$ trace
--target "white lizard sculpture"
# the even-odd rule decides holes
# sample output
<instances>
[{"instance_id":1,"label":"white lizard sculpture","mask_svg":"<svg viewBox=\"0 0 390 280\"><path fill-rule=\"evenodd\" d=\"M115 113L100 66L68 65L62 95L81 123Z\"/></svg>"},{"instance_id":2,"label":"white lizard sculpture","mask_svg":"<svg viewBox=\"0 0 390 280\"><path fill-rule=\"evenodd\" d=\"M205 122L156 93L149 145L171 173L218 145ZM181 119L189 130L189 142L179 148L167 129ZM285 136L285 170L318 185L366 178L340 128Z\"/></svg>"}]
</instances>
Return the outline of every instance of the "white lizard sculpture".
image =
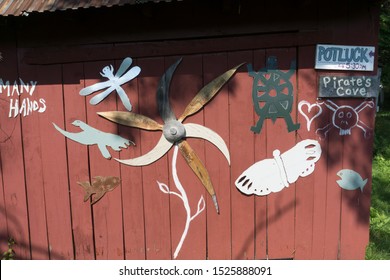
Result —
<instances>
[{"instance_id":1,"label":"white lizard sculpture","mask_svg":"<svg viewBox=\"0 0 390 280\"><path fill-rule=\"evenodd\" d=\"M54 123L53 124L56 129L57 130L66 137L76 142L86 145L97 145L102 155L107 159L111 158L110 152L108 151L107 146L111 147L114 151L121 151L121 148L126 148L131 145L135 145L135 143L122 137L118 135L103 132L92 127L80 120L76 120L71 123L75 126L79 127L83 130L77 133L69 132L64 130L59 127Z\"/></svg>"}]
</instances>

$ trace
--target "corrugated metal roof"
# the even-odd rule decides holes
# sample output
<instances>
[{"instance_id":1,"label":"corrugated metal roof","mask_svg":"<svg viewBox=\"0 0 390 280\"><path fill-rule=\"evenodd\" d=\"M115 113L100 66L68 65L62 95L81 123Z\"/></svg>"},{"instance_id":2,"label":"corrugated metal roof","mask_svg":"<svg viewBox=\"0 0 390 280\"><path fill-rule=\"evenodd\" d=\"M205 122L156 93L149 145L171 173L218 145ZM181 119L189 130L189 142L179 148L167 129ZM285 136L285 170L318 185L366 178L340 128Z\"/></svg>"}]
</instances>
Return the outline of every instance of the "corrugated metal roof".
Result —
<instances>
[{"instance_id":1,"label":"corrugated metal roof","mask_svg":"<svg viewBox=\"0 0 390 280\"><path fill-rule=\"evenodd\" d=\"M27 15L32 12L41 12L63 10L84 8L97 7L95 8L102 7L121 6L127 4L141 4L149 2L170 2L173 0L81 0L77 1L73 0L0 0L0 15L5 16L11 15L16 16ZM176 0L179 1L183 0Z\"/></svg>"}]
</instances>

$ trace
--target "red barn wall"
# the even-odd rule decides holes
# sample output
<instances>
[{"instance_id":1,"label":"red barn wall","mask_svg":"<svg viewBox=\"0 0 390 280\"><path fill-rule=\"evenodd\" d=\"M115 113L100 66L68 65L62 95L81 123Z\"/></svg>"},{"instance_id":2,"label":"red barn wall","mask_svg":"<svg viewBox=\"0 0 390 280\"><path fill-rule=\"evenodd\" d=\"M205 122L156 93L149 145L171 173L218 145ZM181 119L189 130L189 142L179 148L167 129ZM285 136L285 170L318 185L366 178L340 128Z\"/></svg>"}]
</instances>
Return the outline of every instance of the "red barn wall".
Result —
<instances>
[{"instance_id":1,"label":"red barn wall","mask_svg":"<svg viewBox=\"0 0 390 280\"><path fill-rule=\"evenodd\" d=\"M335 130L325 139L318 139L314 129L307 132L305 118L298 112L297 105L302 99L315 104L318 93L319 74L332 73L314 69L315 44L334 44L378 47L378 4L371 1L326 1L304 1L276 6L262 1L217 1L220 5L191 1L37 14L24 18L3 18L2 23L6 28L0 42L0 49L3 59L0 63L0 79L10 82L11 93L14 83L37 81L34 93L7 96L5 86L0 94L0 223L1 251L5 250L7 237L14 237L16 257L22 259L171 259L184 227L186 215L181 200L158 191L157 181L173 186L171 165L173 150L150 166L130 167L103 158L96 146L84 146L67 139L55 130L52 123L71 131L78 131L70 124L75 120L81 120L102 131L117 134L137 143L120 153L110 150L112 157L124 159L136 157L151 151L162 133L117 125L97 116L97 112L125 109L117 96L112 94L97 106L91 106L88 99L77 94L82 88L101 81L100 72L104 66L113 65L116 70L125 57L132 57L141 70L140 75L123 87L130 98L135 112L149 117L161 123L155 98L158 81L167 68L180 57L184 57L173 77L170 94L172 106L178 117L200 88L233 66L245 63L205 108L184 121L204 125L218 133L225 140L230 152L231 166L211 142L193 138L187 140L206 166L216 191L221 213L216 215L212 201L196 177L180 155L177 162L178 175L186 189L191 208L195 210L201 195L206 199L206 210L193 220L178 259L363 259L369 236L369 215L371 184L371 166L373 137L366 139L359 130L342 138ZM316 139L321 143L322 155L312 175L298 180L282 191L265 196L245 196L233 184L242 171L258 161L271 157L275 149L285 152L303 139ZM288 71L293 60L297 63L291 81L294 93L293 121L301 124L301 129L289 133L282 117L274 121L267 119L261 132L255 135L249 128L258 121L251 98L253 80L248 74L247 64L252 64L257 71L265 66L268 56L277 56L279 69ZM77 182L93 180L97 176L119 176L122 184L92 206L83 200L84 192ZM337 186L337 172L345 168L353 169L369 180L363 193L344 190ZM10 100L22 102L27 98L38 101L44 100L46 112L9 117ZM358 117L373 129L375 110L363 110ZM320 128L330 122L331 115L327 113L313 121L312 128ZM337 105L358 106L363 100L339 99Z\"/></svg>"}]
</instances>

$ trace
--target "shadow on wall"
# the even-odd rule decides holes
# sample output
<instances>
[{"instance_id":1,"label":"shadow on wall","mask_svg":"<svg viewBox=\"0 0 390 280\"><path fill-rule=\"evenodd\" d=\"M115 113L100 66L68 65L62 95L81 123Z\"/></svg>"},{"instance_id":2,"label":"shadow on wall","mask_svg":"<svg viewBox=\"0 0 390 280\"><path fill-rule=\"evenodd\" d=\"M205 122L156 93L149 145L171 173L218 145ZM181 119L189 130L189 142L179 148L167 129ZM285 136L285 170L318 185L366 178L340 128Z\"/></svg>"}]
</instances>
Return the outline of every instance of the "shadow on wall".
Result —
<instances>
[{"instance_id":1,"label":"shadow on wall","mask_svg":"<svg viewBox=\"0 0 390 280\"><path fill-rule=\"evenodd\" d=\"M371 104L371 99L355 98L329 98L317 99L318 89L318 79L314 80L312 74L300 73L299 78L304 80L299 83L311 86L313 98L309 101L312 103L317 102L317 104L329 102L336 104L334 107L335 111L331 110L324 104L321 105L322 109L322 114L314 120L311 126L313 130L322 129L322 133L327 132L326 137L320 139L318 134L315 135L321 145L323 155L327 157L327 175L329 179L327 188L340 188L340 196L342 203L342 207L346 206L356 214L355 217L358 223L366 225L369 223L370 193L371 193L370 180L372 164L373 150L374 130L375 106L372 108L367 104ZM337 185L337 180L342 179L337 176L337 172L342 169L352 169L361 175L363 179L369 179L363 193L359 190L346 190L342 189ZM341 106L346 106L350 107L350 112L354 111L357 115L357 122L356 126L349 126L351 135L343 135L341 128L335 127L333 118L337 119L337 109ZM313 61L303 63L299 65L300 69L314 69ZM322 73L316 72L316 77ZM314 53L315 48L311 49Z\"/></svg>"},{"instance_id":2,"label":"shadow on wall","mask_svg":"<svg viewBox=\"0 0 390 280\"><path fill-rule=\"evenodd\" d=\"M65 259L60 255L49 251L49 246L45 248L32 245L22 242L13 236L12 237L5 226L0 229L0 240L1 256L8 249L7 244L9 238L14 239L15 243L13 249L15 252L15 259L21 260L20 253L18 256L18 251L26 251L38 253L43 253L39 255L47 254L47 252L50 252L50 258L53 259L61 260ZM6 221L9 226L11 224L14 231L18 232L22 232L22 227L15 216L11 213L5 211L7 210L3 207L0 207L0 214L1 220Z\"/></svg>"},{"instance_id":3,"label":"shadow on wall","mask_svg":"<svg viewBox=\"0 0 390 280\"><path fill-rule=\"evenodd\" d=\"M243 244L241 251L235 256L233 256L233 259L241 259L244 255L247 250L253 243L253 237L255 237L256 239L257 234L256 233L262 231L260 230L266 229L267 233L266 233L268 237L268 234L267 227L271 225L277 221L287 212L299 205L299 201L297 200L291 200L290 202L283 206L278 208L276 212L273 216L267 217L267 213L261 213L265 216L261 217L255 217L256 221L254 230L248 236L246 240ZM265 243L268 240L264 240ZM265 253L268 255L268 252ZM265 204L265 199L264 202Z\"/></svg>"}]
</instances>

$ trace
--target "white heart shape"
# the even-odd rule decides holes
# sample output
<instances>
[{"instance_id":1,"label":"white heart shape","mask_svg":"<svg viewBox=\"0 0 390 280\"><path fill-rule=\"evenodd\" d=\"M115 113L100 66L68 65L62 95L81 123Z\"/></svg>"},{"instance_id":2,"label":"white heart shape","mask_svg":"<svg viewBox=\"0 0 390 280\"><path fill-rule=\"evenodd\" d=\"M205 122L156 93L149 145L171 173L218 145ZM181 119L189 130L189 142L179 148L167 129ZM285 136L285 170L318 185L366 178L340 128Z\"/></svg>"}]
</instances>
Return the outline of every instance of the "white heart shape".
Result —
<instances>
[{"instance_id":1,"label":"white heart shape","mask_svg":"<svg viewBox=\"0 0 390 280\"><path fill-rule=\"evenodd\" d=\"M317 103L312 104L304 100L300 102L299 101L298 108L299 112L304 116L307 122L307 130L310 131L310 127L313 120L322 114L322 107ZM305 104L308 108L308 113L310 113L313 107L318 107L319 110L318 111L312 118L309 118L302 110L302 108Z\"/></svg>"}]
</instances>

